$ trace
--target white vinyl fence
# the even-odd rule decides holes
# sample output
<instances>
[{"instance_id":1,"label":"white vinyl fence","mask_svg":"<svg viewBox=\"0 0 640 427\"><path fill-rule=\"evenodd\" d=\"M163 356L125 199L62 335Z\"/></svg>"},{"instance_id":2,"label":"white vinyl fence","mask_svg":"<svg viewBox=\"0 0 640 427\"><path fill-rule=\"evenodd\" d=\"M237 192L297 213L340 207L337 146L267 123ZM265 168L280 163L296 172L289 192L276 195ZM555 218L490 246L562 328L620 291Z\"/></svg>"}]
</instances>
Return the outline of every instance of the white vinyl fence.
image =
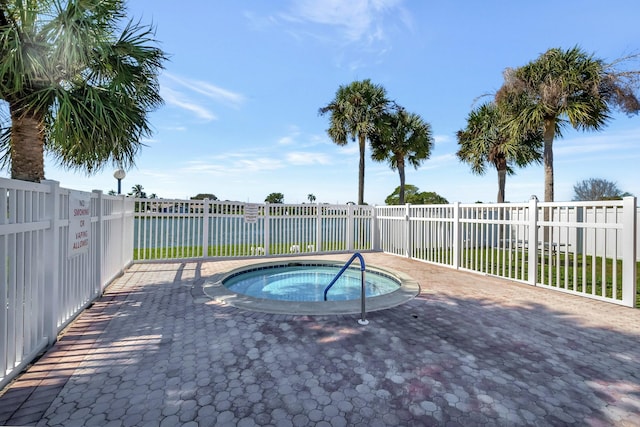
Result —
<instances>
[{"instance_id":1,"label":"white vinyl fence","mask_svg":"<svg viewBox=\"0 0 640 427\"><path fill-rule=\"evenodd\" d=\"M67 190L52 180L37 184L0 178L0 356L0 389L44 349L55 341L57 334L85 307L101 294L106 286L134 261L224 257L247 257L364 251L379 251L464 270L493 275L627 306L635 306L637 245L636 200L632 196L621 201L556 203L464 204L417 206L365 206L309 204L290 205L192 200L140 199Z\"/></svg>"},{"instance_id":2,"label":"white vinyl fence","mask_svg":"<svg viewBox=\"0 0 640 427\"><path fill-rule=\"evenodd\" d=\"M48 181L38 184L0 178L0 285L0 389L6 384L43 350L55 341L59 332L104 290L106 286L132 263L133 243L133 200L122 197L106 196L100 192L86 193L60 188L58 182Z\"/></svg>"},{"instance_id":3,"label":"white vinyl fence","mask_svg":"<svg viewBox=\"0 0 640 427\"><path fill-rule=\"evenodd\" d=\"M447 266L516 280L531 284L633 307L636 300L636 268L637 256L636 201L634 197L626 197L623 201L551 203L540 203L533 199L530 203L429 205L425 206L388 206L376 208L380 232L380 247L385 252Z\"/></svg>"},{"instance_id":4,"label":"white vinyl fence","mask_svg":"<svg viewBox=\"0 0 640 427\"><path fill-rule=\"evenodd\" d=\"M136 199L135 206L134 255L136 260L160 260L182 258L233 257L262 256L307 253L322 253L373 250L375 231L374 208L369 206L301 204L297 205L271 204L258 204L201 200Z\"/></svg>"}]
</instances>

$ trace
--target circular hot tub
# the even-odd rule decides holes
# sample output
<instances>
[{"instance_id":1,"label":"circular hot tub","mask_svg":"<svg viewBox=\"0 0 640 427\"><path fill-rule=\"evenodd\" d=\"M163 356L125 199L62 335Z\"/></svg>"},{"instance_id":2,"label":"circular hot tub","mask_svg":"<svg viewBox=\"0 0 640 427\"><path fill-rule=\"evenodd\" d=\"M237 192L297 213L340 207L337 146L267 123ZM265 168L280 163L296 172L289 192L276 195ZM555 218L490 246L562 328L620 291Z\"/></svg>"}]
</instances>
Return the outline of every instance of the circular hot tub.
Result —
<instances>
[{"instance_id":1,"label":"circular hot tub","mask_svg":"<svg viewBox=\"0 0 640 427\"><path fill-rule=\"evenodd\" d=\"M361 273L359 268L350 266L327 292L327 301L324 300L325 289L343 266L342 262L305 260L297 262L284 261L255 264L236 269L218 278L206 280L203 286L204 292L212 299L243 309L269 313L292 314L353 314L361 312ZM367 265L365 272L366 311L374 311L389 308L407 302L418 294L420 289L418 283L403 273L378 268Z\"/></svg>"}]
</instances>

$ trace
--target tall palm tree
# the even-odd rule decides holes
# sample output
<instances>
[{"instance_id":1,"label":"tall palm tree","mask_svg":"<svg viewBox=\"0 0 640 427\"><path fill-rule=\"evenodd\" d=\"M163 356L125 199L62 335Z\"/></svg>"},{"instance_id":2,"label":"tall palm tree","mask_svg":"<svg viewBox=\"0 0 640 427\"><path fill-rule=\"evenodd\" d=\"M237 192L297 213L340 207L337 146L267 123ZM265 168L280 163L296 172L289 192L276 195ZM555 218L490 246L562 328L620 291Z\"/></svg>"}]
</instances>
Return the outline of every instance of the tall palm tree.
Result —
<instances>
[{"instance_id":1,"label":"tall palm tree","mask_svg":"<svg viewBox=\"0 0 640 427\"><path fill-rule=\"evenodd\" d=\"M157 76L165 59L164 53L156 47L152 28L133 22L122 24L125 13L124 0L33 0L11 1L0 1L0 98L8 103L11 125L3 125L0 141L0 149L4 167L10 165L12 178L37 182L44 178L44 151L53 154L62 166L93 173L108 163L121 167L130 167L141 145L140 139L151 134L147 119L148 113L161 105Z\"/></svg>"},{"instance_id":2,"label":"tall palm tree","mask_svg":"<svg viewBox=\"0 0 640 427\"><path fill-rule=\"evenodd\" d=\"M434 142L430 124L426 122L417 113L409 113L401 107L396 107L395 111L385 115L379 130L371 139L372 151L372 158L377 161L388 160L391 169L398 171L400 179L399 204L405 204L405 167L407 163L417 169L422 162L430 157L432 147Z\"/></svg>"},{"instance_id":3,"label":"tall palm tree","mask_svg":"<svg viewBox=\"0 0 640 427\"><path fill-rule=\"evenodd\" d=\"M503 108L499 108L495 102L489 102L479 106L468 115L466 128L457 132L457 137L460 148L457 153L458 158L471 166L472 172L482 175L486 172L488 165L494 165L498 175L498 188L497 203L504 203L505 197L506 176L514 173L513 166L523 167L533 162L541 163L542 157L542 134L540 130L515 137L510 134L505 127L505 122L509 116Z\"/></svg>"},{"instance_id":4,"label":"tall palm tree","mask_svg":"<svg viewBox=\"0 0 640 427\"><path fill-rule=\"evenodd\" d=\"M390 103L386 96L386 90L382 86L373 84L368 78L362 81L355 81L347 85L343 85L338 88L334 100L324 107L319 109L320 116L330 112L330 128L326 131L334 143L342 146L348 143L349 138L354 141L358 140L360 157L359 166L358 205L364 205L364 197L365 155L366 143L374 134L383 114L387 111Z\"/></svg>"},{"instance_id":5,"label":"tall palm tree","mask_svg":"<svg viewBox=\"0 0 640 427\"><path fill-rule=\"evenodd\" d=\"M523 96L527 99L512 118L510 128L514 133L533 131L539 128L543 128L544 150L543 154L545 179L544 201L554 201L553 141L567 124L578 130L599 130L603 128L610 117L611 108L616 106L628 113L634 113L640 111L640 103L634 92L637 88L638 72L621 72L616 69L620 62L607 65L577 47L565 50L558 48L550 49L534 61L519 68L506 70L504 84L497 95L497 99L506 101Z\"/></svg>"}]
</instances>

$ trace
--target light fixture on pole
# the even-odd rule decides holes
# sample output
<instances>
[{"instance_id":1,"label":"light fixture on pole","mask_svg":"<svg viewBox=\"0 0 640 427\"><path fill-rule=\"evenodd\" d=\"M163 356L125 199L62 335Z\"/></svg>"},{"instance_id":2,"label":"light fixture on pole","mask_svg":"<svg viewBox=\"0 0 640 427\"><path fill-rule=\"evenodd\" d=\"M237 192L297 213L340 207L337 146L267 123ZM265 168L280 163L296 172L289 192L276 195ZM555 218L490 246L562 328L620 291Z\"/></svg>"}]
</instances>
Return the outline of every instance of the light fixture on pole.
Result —
<instances>
[{"instance_id":1,"label":"light fixture on pole","mask_svg":"<svg viewBox=\"0 0 640 427\"><path fill-rule=\"evenodd\" d=\"M123 169L119 169L115 171L113 175L116 180L117 178L118 185L117 190L117 194L120 195L121 193L121 180L125 178L126 174L124 170Z\"/></svg>"}]
</instances>

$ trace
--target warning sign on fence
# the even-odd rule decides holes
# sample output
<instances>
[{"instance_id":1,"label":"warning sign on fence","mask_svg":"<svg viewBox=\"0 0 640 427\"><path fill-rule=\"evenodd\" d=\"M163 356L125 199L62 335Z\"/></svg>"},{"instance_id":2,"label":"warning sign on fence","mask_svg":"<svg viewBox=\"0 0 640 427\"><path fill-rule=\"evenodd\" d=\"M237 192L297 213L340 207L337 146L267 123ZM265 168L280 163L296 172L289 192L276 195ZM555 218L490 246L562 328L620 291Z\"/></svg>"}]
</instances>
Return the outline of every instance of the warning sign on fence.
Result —
<instances>
[{"instance_id":1,"label":"warning sign on fence","mask_svg":"<svg viewBox=\"0 0 640 427\"><path fill-rule=\"evenodd\" d=\"M90 240L91 217L90 202L90 193L75 191L69 191L69 257L88 252Z\"/></svg>"},{"instance_id":2,"label":"warning sign on fence","mask_svg":"<svg viewBox=\"0 0 640 427\"><path fill-rule=\"evenodd\" d=\"M245 223L256 223L258 218L258 205L256 204L246 204L244 207L244 217Z\"/></svg>"}]
</instances>

